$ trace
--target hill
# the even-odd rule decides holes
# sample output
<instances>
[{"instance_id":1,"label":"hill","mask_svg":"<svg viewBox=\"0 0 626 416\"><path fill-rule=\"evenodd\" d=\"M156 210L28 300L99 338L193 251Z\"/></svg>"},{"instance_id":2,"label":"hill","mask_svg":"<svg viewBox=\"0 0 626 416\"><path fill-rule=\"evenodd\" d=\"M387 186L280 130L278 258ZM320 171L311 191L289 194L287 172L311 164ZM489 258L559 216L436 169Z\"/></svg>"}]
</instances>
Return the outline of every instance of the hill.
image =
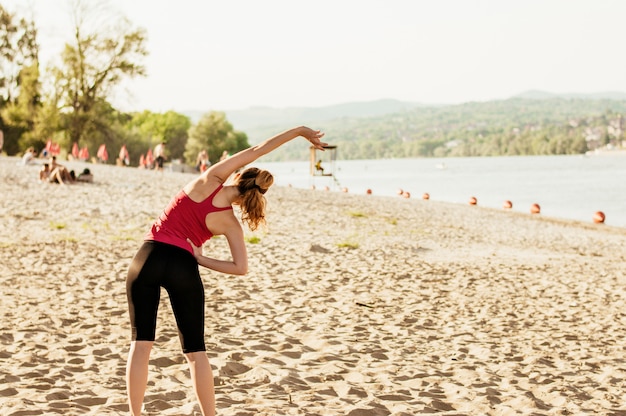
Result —
<instances>
[{"instance_id":1,"label":"hill","mask_svg":"<svg viewBox=\"0 0 626 416\"><path fill-rule=\"evenodd\" d=\"M253 145L288 126L304 122L325 131L327 142L338 146L340 159L367 159L421 157L576 154L608 146L623 147L626 113L626 94L617 92L590 94L556 94L540 91L527 91L509 99L451 105L428 105L389 100L360 103L350 103L318 108L287 108L283 109L257 108L225 113L236 130L244 131ZM289 143L266 157L268 161L303 160L308 159L308 151L297 144Z\"/></svg>"},{"instance_id":2,"label":"hill","mask_svg":"<svg viewBox=\"0 0 626 416\"><path fill-rule=\"evenodd\" d=\"M578 99L601 100L626 100L626 93L618 92L610 92L590 93L586 94L582 93L558 94L536 90L528 90L511 98L536 99L553 99L557 98L570 99Z\"/></svg>"},{"instance_id":3,"label":"hill","mask_svg":"<svg viewBox=\"0 0 626 416\"><path fill-rule=\"evenodd\" d=\"M276 125L289 126L303 123L304 119L308 124L346 117L371 117L400 112L420 106L419 104L390 99L383 99L369 102L353 102L321 107L293 107L283 108L261 107L253 107L246 109L225 111L227 118L236 129L242 131ZM197 122L204 113L199 111L190 111L183 114L190 117L193 123Z\"/></svg>"}]
</instances>

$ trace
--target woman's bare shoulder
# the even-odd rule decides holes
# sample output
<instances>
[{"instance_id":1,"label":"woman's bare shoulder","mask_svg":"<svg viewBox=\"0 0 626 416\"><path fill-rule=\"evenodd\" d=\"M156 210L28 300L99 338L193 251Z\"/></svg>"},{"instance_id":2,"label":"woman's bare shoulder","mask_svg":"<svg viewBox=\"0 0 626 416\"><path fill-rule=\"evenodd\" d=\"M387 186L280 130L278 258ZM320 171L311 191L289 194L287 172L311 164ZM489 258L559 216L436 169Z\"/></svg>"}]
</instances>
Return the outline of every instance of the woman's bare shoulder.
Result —
<instances>
[{"instance_id":1,"label":"woman's bare shoulder","mask_svg":"<svg viewBox=\"0 0 626 416\"><path fill-rule=\"evenodd\" d=\"M210 175L203 174L189 182L183 187L183 191L193 200L197 202L201 202L214 192L223 182L220 178Z\"/></svg>"}]
</instances>

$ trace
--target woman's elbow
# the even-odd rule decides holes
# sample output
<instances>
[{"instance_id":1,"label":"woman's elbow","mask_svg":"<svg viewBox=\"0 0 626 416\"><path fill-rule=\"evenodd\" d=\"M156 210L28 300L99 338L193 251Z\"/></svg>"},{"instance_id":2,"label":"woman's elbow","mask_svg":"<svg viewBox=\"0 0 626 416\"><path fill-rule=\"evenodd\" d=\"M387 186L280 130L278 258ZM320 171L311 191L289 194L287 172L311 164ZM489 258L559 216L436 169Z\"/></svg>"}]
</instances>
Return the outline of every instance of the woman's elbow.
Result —
<instances>
[{"instance_id":1,"label":"woman's elbow","mask_svg":"<svg viewBox=\"0 0 626 416\"><path fill-rule=\"evenodd\" d=\"M237 275L246 275L248 272L248 268L247 264L242 265L238 265L236 263L233 271L232 274Z\"/></svg>"}]
</instances>

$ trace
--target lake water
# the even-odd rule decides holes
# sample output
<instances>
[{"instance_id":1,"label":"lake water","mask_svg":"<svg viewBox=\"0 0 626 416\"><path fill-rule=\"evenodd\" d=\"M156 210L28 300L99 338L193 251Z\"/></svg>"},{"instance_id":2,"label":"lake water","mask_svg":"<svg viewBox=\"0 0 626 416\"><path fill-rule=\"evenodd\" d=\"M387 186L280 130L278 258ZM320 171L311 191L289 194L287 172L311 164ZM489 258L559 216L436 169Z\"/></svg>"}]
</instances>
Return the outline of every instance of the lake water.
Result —
<instances>
[{"instance_id":1,"label":"lake water","mask_svg":"<svg viewBox=\"0 0 626 416\"><path fill-rule=\"evenodd\" d=\"M335 173L332 177L311 176L309 162L259 162L254 165L273 172L277 185L321 189L329 187L331 191L339 192L346 187L349 193L364 194L370 188L373 195L398 197L398 189L410 192L412 198L420 198L427 192L432 200L467 204L470 197L476 197L480 206L501 208L505 200L513 201L513 211L528 212L532 203L541 205L541 215L590 222L595 212L602 211L606 216L605 224L613 226L626 227L626 155L620 153L588 156L545 156L402 159L368 160L332 160L324 153L323 165L326 173Z\"/></svg>"}]
</instances>

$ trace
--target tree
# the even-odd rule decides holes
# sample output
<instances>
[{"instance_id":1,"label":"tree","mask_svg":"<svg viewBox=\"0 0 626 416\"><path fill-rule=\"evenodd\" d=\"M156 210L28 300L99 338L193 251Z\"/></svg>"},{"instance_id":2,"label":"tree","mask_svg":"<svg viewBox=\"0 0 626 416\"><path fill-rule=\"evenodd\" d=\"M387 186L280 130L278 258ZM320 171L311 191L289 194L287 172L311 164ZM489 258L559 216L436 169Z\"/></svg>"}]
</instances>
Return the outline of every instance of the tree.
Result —
<instances>
[{"instance_id":1,"label":"tree","mask_svg":"<svg viewBox=\"0 0 626 416\"><path fill-rule=\"evenodd\" d=\"M97 18L102 16L97 8L87 12L88 4L80 0L75 0L73 12L74 26L74 37L73 44L66 44L62 56L62 66L53 69L57 87L61 89L59 94L61 111L65 116L63 121L69 143L80 143L87 141L90 146L98 145L94 141L109 137L115 133L109 129L110 113L111 108L108 102L111 92L125 77L145 76L145 68L137 62L148 54L144 46L146 37L143 29L133 30L128 19L116 19L117 24L109 24L115 16L110 16L103 22L89 20L93 16Z\"/></svg>"},{"instance_id":2,"label":"tree","mask_svg":"<svg viewBox=\"0 0 626 416\"><path fill-rule=\"evenodd\" d=\"M32 65L23 67L20 72L18 80L19 88L19 93L16 99L7 103L0 113L8 126L15 132L19 132L19 136L17 142L12 143L11 153L16 153L19 149L23 149L32 145L36 147L41 147L45 141L45 134L40 136L41 131L37 128L42 126L39 122L42 108L39 92L41 88L39 80L39 68L37 63L33 63Z\"/></svg>"},{"instance_id":3,"label":"tree","mask_svg":"<svg viewBox=\"0 0 626 416\"><path fill-rule=\"evenodd\" d=\"M25 133L33 129L40 105L40 91L38 55L39 51L39 46L37 42L37 32L34 22L22 18L18 20L17 16L10 13L0 5L0 111L0 129L4 131L5 140L4 149L9 154L14 154L19 151L18 142Z\"/></svg>"},{"instance_id":4,"label":"tree","mask_svg":"<svg viewBox=\"0 0 626 416\"><path fill-rule=\"evenodd\" d=\"M0 5L0 58L0 95L3 102L11 102L16 95L19 87L19 75L23 67L32 65L38 63L39 46L37 42L37 31L34 22L22 18L18 20L17 16L10 13Z\"/></svg>"},{"instance_id":5,"label":"tree","mask_svg":"<svg viewBox=\"0 0 626 416\"><path fill-rule=\"evenodd\" d=\"M153 113L147 110L140 113L135 113L127 126L140 137L143 149L139 151L143 153L149 148L153 148L157 144L161 142L167 142L166 148L170 159L182 159L183 157L188 136L188 131L191 126L191 121L187 116L171 111L162 114L158 113ZM128 151L132 153L130 147Z\"/></svg>"},{"instance_id":6,"label":"tree","mask_svg":"<svg viewBox=\"0 0 626 416\"><path fill-rule=\"evenodd\" d=\"M191 127L184 155L187 163L193 165L199 152L203 150L207 150L211 163L217 162L223 152L234 153L249 147L248 139L245 133L234 130L232 125L227 121L225 113L213 111L203 116L196 125Z\"/></svg>"}]
</instances>

